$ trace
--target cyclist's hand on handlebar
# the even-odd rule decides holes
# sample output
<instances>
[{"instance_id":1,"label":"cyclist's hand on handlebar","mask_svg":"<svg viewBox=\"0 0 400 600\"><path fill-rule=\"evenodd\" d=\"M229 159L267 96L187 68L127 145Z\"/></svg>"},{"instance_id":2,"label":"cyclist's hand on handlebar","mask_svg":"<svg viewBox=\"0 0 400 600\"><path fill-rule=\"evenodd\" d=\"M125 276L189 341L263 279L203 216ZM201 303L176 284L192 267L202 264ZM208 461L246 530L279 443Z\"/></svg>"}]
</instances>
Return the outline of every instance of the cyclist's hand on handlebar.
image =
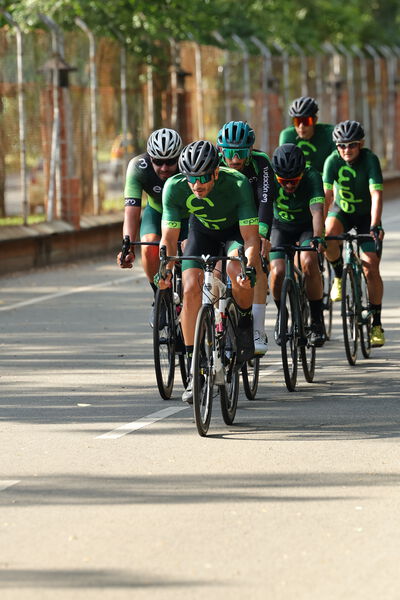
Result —
<instances>
[{"instance_id":1,"label":"cyclist's hand on handlebar","mask_svg":"<svg viewBox=\"0 0 400 600\"><path fill-rule=\"evenodd\" d=\"M372 236L375 240L379 240L378 239L382 241L384 237L385 233L382 227L383 226L373 226L370 228L370 232Z\"/></svg>"},{"instance_id":2,"label":"cyclist's hand on handlebar","mask_svg":"<svg viewBox=\"0 0 400 600\"><path fill-rule=\"evenodd\" d=\"M261 237L261 245L260 252L261 256L265 258L269 256L268 255L272 246L271 245L271 241L265 238Z\"/></svg>"},{"instance_id":3,"label":"cyclist's hand on handlebar","mask_svg":"<svg viewBox=\"0 0 400 600\"><path fill-rule=\"evenodd\" d=\"M121 251L117 256L117 265L121 268L132 268L134 260L135 260L135 255L133 251L131 250L128 254L123 256L123 254Z\"/></svg>"},{"instance_id":4,"label":"cyclist's hand on handlebar","mask_svg":"<svg viewBox=\"0 0 400 600\"><path fill-rule=\"evenodd\" d=\"M315 247L318 252L323 252L323 251L326 247L326 242L324 237L314 236L310 241L310 245L314 247Z\"/></svg>"},{"instance_id":5,"label":"cyclist's hand on handlebar","mask_svg":"<svg viewBox=\"0 0 400 600\"><path fill-rule=\"evenodd\" d=\"M162 277L159 272L155 274L154 278L153 279L154 283L159 289L163 290L171 287L172 283L172 271L171 269L167 269L165 273L165 277Z\"/></svg>"}]
</instances>

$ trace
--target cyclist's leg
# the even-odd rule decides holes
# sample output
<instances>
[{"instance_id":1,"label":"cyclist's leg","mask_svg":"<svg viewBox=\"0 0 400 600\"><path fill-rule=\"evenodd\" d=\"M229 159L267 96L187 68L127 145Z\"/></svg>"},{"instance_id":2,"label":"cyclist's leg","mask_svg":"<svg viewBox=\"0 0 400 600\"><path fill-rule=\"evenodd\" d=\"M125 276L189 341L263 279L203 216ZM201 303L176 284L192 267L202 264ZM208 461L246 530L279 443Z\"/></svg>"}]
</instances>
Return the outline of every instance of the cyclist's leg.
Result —
<instances>
[{"instance_id":1,"label":"cyclist's leg","mask_svg":"<svg viewBox=\"0 0 400 600\"><path fill-rule=\"evenodd\" d=\"M305 277L305 290L309 302L311 317L311 324L310 345L321 347L325 341L325 332L323 322L323 287L321 274L319 268L317 252L300 252L300 258L301 268ZM309 246L311 238L313 237L313 232L309 230L302 233L299 239L300 245Z\"/></svg>"},{"instance_id":2,"label":"cyclist's leg","mask_svg":"<svg viewBox=\"0 0 400 600\"><path fill-rule=\"evenodd\" d=\"M335 302L337 301L341 301L341 280L343 272L343 257L340 242L337 240L328 240L325 254L327 259L331 264L334 271L334 278L331 291L331 300ZM334 209L328 212L328 216L326 220L326 236L333 235L333 236L340 235L345 231L347 231L352 228L347 222L346 215L334 204Z\"/></svg>"},{"instance_id":3,"label":"cyclist's leg","mask_svg":"<svg viewBox=\"0 0 400 600\"><path fill-rule=\"evenodd\" d=\"M161 240L161 218L162 214L147 204L143 212L140 230L140 240L143 242L153 242ZM144 245L142 248L142 255L141 253L143 269L150 283L153 288L153 279L159 268L159 248L156 246L148 246Z\"/></svg>"}]
</instances>

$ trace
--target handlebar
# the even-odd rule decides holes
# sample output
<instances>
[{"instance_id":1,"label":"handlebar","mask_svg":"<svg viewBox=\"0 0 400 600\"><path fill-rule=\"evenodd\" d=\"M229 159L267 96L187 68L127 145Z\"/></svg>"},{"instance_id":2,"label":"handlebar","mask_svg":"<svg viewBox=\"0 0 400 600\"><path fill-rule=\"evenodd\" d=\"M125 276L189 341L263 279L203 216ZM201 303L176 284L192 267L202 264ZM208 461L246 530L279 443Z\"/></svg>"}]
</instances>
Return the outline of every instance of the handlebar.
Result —
<instances>
[{"instance_id":1,"label":"handlebar","mask_svg":"<svg viewBox=\"0 0 400 600\"><path fill-rule=\"evenodd\" d=\"M370 234L353 234L349 232L347 232L337 235L331 235L324 237L327 241L331 240L346 241L358 241L356 242L363 241L375 241L375 248L378 256L382 253L382 240L378 237L376 237Z\"/></svg>"}]
</instances>

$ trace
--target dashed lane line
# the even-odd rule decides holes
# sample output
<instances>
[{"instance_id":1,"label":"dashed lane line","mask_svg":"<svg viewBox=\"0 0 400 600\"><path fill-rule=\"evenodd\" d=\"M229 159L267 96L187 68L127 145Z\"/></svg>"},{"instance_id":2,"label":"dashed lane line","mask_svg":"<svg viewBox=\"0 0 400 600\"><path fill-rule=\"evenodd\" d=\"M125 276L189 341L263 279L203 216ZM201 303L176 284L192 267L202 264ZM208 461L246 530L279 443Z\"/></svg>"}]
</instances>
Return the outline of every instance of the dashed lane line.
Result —
<instances>
[{"instance_id":1,"label":"dashed lane line","mask_svg":"<svg viewBox=\"0 0 400 600\"><path fill-rule=\"evenodd\" d=\"M117 439L132 432L152 424L169 416L187 409L190 406L181 406L177 407L169 407L148 415L137 420L120 426L106 433L96 436L96 439Z\"/></svg>"},{"instance_id":2,"label":"dashed lane line","mask_svg":"<svg viewBox=\"0 0 400 600\"><path fill-rule=\"evenodd\" d=\"M19 480L0 480L0 491L3 491L14 485L18 484L21 481Z\"/></svg>"}]
</instances>

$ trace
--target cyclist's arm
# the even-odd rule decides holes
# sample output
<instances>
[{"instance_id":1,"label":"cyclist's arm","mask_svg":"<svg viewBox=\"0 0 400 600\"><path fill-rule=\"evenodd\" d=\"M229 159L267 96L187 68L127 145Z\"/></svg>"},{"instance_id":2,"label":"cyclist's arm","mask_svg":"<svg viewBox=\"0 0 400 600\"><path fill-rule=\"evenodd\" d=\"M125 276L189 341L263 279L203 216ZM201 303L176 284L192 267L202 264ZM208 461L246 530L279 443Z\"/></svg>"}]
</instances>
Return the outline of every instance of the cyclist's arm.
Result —
<instances>
[{"instance_id":1,"label":"cyclist's arm","mask_svg":"<svg viewBox=\"0 0 400 600\"><path fill-rule=\"evenodd\" d=\"M141 212L141 206L126 205L125 208L123 228L123 236L128 235L132 241L135 241L137 238L139 228Z\"/></svg>"},{"instance_id":2,"label":"cyclist's arm","mask_svg":"<svg viewBox=\"0 0 400 600\"><path fill-rule=\"evenodd\" d=\"M316 202L318 203L311 204L310 209L312 217L313 233L314 237L322 237L324 233L324 203L320 202Z\"/></svg>"},{"instance_id":3,"label":"cyclist's arm","mask_svg":"<svg viewBox=\"0 0 400 600\"><path fill-rule=\"evenodd\" d=\"M258 229L258 225L240 225L240 233L243 239L244 243L245 254L248 260L248 266L258 267L259 257L260 239Z\"/></svg>"},{"instance_id":4,"label":"cyclist's arm","mask_svg":"<svg viewBox=\"0 0 400 600\"><path fill-rule=\"evenodd\" d=\"M328 213L328 212L333 204L334 200L334 192L333 188L324 186L325 199L324 210L324 215L325 219Z\"/></svg>"},{"instance_id":5,"label":"cyclist's arm","mask_svg":"<svg viewBox=\"0 0 400 600\"><path fill-rule=\"evenodd\" d=\"M379 226L381 223L382 213L383 197L382 190L375 189L370 187L371 201L371 227L375 226Z\"/></svg>"},{"instance_id":6,"label":"cyclist's arm","mask_svg":"<svg viewBox=\"0 0 400 600\"><path fill-rule=\"evenodd\" d=\"M273 216L273 203L276 196L276 191L273 170L269 163L266 160L264 165L258 176L257 185L257 197L259 201L259 209L258 213L259 219L259 232L261 237L269 240L271 231Z\"/></svg>"}]
</instances>

